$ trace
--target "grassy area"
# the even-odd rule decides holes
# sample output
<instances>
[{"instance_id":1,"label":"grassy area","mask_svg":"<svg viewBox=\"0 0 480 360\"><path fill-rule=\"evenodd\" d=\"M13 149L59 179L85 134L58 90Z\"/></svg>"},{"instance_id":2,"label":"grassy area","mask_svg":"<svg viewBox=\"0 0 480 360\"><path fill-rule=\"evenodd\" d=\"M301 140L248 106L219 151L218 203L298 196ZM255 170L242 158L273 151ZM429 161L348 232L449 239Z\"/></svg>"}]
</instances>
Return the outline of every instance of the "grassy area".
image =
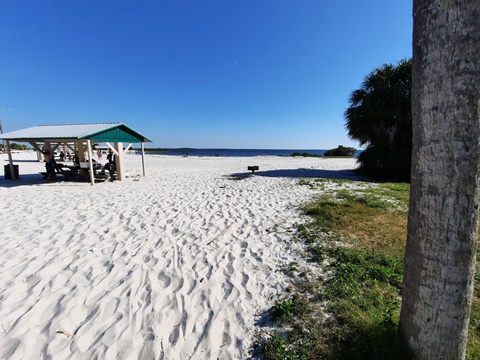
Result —
<instances>
[{"instance_id":1,"label":"grassy area","mask_svg":"<svg viewBox=\"0 0 480 360\"><path fill-rule=\"evenodd\" d=\"M308 277L293 263L288 270L294 278L300 279L286 300L276 302L271 313L280 330L268 340L264 347L264 359L403 359L397 331L400 311L404 248L406 239L409 190L409 184L391 183L365 183L337 180L301 180L303 185L317 188L326 192L313 202L304 206L303 211L311 217L311 222L298 226L301 237L306 243L310 260L319 263L326 272L322 277ZM480 288L477 280L471 318L467 359L480 359ZM480 269L476 279L480 281Z\"/></svg>"}]
</instances>

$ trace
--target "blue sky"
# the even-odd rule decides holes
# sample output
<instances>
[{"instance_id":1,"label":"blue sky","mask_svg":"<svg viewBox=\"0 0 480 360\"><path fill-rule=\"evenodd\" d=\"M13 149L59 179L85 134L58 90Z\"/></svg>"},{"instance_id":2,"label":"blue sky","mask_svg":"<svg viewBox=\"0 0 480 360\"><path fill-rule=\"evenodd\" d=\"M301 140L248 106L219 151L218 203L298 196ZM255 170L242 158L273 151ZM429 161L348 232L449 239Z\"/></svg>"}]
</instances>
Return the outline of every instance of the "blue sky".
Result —
<instances>
[{"instance_id":1,"label":"blue sky","mask_svg":"<svg viewBox=\"0 0 480 360\"><path fill-rule=\"evenodd\" d=\"M412 17L410 0L202 0L184 0L92 1L88 0L22 1L0 0L0 114L5 132L42 124L59 124L97 122L123 122L154 140L148 147L164 147L296 149L328 149L341 145L359 147L347 137L343 115L351 92L360 87L363 78L376 67L411 56Z\"/></svg>"}]
</instances>

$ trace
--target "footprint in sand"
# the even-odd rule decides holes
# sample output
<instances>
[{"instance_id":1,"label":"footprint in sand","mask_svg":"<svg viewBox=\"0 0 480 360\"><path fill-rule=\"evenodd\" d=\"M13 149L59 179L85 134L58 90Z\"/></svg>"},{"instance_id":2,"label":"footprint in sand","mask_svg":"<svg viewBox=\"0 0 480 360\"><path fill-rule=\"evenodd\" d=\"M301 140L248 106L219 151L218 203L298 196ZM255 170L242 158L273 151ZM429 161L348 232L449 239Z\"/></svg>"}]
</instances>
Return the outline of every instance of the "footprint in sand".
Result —
<instances>
[{"instance_id":1,"label":"footprint in sand","mask_svg":"<svg viewBox=\"0 0 480 360\"><path fill-rule=\"evenodd\" d=\"M197 286L197 281L192 279L193 280L189 281L190 286L188 290L187 291L187 295L190 295Z\"/></svg>"},{"instance_id":2,"label":"footprint in sand","mask_svg":"<svg viewBox=\"0 0 480 360\"><path fill-rule=\"evenodd\" d=\"M234 287L234 285L230 282L229 281L222 286L222 290L224 293L223 299L226 300L229 298L233 291Z\"/></svg>"},{"instance_id":3,"label":"footprint in sand","mask_svg":"<svg viewBox=\"0 0 480 360\"><path fill-rule=\"evenodd\" d=\"M148 332L143 335L143 339L146 343L146 341L151 341L155 340L155 334L152 332Z\"/></svg>"},{"instance_id":4,"label":"footprint in sand","mask_svg":"<svg viewBox=\"0 0 480 360\"><path fill-rule=\"evenodd\" d=\"M158 263L158 259L154 257L149 254L145 255L144 255L142 259L145 265L149 266L147 267L152 267L156 265Z\"/></svg>"},{"instance_id":5,"label":"footprint in sand","mask_svg":"<svg viewBox=\"0 0 480 360\"><path fill-rule=\"evenodd\" d=\"M151 302L151 297L152 299L151 293L152 293L151 289L147 289L142 293L141 297L140 297L143 302L144 308L148 308L150 306Z\"/></svg>"},{"instance_id":6,"label":"footprint in sand","mask_svg":"<svg viewBox=\"0 0 480 360\"><path fill-rule=\"evenodd\" d=\"M228 320L225 320L224 323L224 331L222 337L222 347L225 346L229 346L232 342L231 336L229 335L230 329L230 324Z\"/></svg>"},{"instance_id":7,"label":"footprint in sand","mask_svg":"<svg viewBox=\"0 0 480 360\"><path fill-rule=\"evenodd\" d=\"M172 285L174 288L173 292L177 292L181 289L182 289L184 284L184 280L182 277L174 276L172 279Z\"/></svg>"},{"instance_id":8,"label":"footprint in sand","mask_svg":"<svg viewBox=\"0 0 480 360\"><path fill-rule=\"evenodd\" d=\"M171 278L162 271L161 271L158 276L158 280L160 281L163 288L166 288L170 286L171 282Z\"/></svg>"},{"instance_id":9,"label":"footprint in sand","mask_svg":"<svg viewBox=\"0 0 480 360\"><path fill-rule=\"evenodd\" d=\"M154 342L152 341L148 341L143 344L143 345L141 349L138 354L138 359L145 360L155 360L156 356L154 348Z\"/></svg>"},{"instance_id":10,"label":"footprint in sand","mask_svg":"<svg viewBox=\"0 0 480 360\"><path fill-rule=\"evenodd\" d=\"M249 275L245 273L242 273L242 279L241 284L242 286L246 286L247 282L248 284L249 279Z\"/></svg>"},{"instance_id":11,"label":"footprint in sand","mask_svg":"<svg viewBox=\"0 0 480 360\"><path fill-rule=\"evenodd\" d=\"M179 338L180 328L180 324L175 326L174 326L173 330L170 335L169 337L169 341L172 346L174 346L178 340Z\"/></svg>"}]
</instances>

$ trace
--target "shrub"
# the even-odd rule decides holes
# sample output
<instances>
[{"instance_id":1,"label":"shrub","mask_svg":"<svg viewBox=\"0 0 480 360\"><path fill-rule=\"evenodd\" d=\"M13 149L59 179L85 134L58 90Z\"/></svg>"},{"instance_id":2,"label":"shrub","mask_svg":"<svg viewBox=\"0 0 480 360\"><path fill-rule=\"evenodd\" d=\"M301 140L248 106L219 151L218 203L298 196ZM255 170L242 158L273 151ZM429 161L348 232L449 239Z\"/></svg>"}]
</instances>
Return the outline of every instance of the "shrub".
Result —
<instances>
[{"instance_id":1,"label":"shrub","mask_svg":"<svg viewBox=\"0 0 480 360\"><path fill-rule=\"evenodd\" d=\"M337 148L326 151L324 155L327 156L354 156L356 149L351 147L345 147L341 145L340 144Z\"/></svg>"}]
</instances>

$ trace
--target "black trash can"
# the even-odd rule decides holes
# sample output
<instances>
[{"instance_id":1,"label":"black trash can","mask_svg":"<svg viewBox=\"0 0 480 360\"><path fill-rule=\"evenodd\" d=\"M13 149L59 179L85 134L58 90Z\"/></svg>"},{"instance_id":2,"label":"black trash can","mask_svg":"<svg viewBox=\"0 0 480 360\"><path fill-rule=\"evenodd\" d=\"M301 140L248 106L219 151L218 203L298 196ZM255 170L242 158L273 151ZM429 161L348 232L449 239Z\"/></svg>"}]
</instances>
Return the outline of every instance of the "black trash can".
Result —
<instances>
[{"instance_id":1,"label":"black trash can","mask_svg":"<svg viewBox=\"0 0 480 360\"><path fill-rule=\"evenodd\" d=\"M4 168L4 175L5 179L12 179L12 173L11 175L10 165L5 165ZM19 179L19 165L13 165L15 177L15 179Z\"/></svg>"}]
</instances>

